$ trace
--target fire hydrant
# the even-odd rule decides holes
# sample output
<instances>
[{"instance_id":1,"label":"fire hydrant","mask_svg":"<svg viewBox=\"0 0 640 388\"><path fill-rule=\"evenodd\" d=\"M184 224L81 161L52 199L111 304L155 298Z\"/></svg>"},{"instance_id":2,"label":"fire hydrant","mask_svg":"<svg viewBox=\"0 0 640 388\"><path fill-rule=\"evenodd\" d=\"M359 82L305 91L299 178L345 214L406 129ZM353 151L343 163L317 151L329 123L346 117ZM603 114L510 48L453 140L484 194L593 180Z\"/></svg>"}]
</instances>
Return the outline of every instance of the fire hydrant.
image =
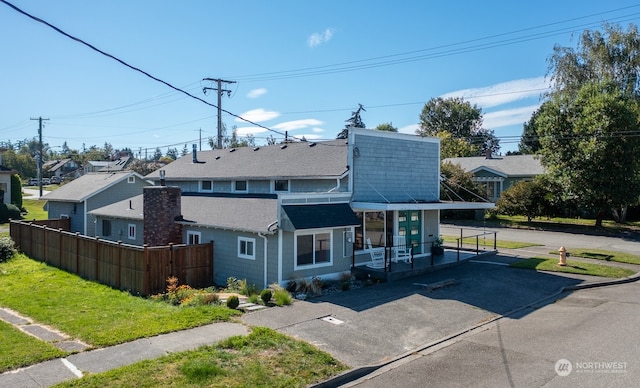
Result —
<instances>
[{"instance_id":1,"label":"fire hydrant","mask_svg":"<svg viewBox=\"0 0 640 388\"><path fill-rule=\"evenodd\" d=\"M558 265L562 266L566 266L566 248L563 246L561 246L558 251L559 253L559 261Z\"/></svg>"}]
</instances>

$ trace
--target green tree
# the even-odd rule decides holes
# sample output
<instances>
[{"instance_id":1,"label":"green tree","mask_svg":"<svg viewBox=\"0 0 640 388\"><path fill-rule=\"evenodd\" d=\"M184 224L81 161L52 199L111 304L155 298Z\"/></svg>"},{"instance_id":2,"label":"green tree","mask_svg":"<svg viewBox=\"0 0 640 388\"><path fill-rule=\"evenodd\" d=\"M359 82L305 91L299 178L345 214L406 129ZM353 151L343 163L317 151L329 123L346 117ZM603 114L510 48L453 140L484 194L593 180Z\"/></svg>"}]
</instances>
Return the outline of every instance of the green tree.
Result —
<instances>
[{"instance_id":1,"label":"green tree","mask_svg":"<svg viewBox=\"0 0 640 388\"><path fill-rule=\"evenodd\" d=\"M487 130L482 127L483 123L482 109L461 98L445 98L437 97L429 100L423 108L419 117L419 127L416 131L416 135L439 137L441 141L441 158L482 155L488 150L496 154L499 150L499 141L492 131Z\"/></svg>"},{"instance_id":2,"label":"green tree","mask_svg":"<svg viewBox=\"0 0 640 388\"><path fill-rule=\"evenodd\" d=\"M398 128L394 127L391 122L387 123L384 123L380 124L374 128L376 130L392 132L398 132Z\"/></svg>"},{"instance_id":3,"label":"green tree","mask_svg":"<svg viewBox=\"0 0 640 388\"><path fill-rule=\"evenodd\" d=\"M529 121L525 122L523 126L523 131L518 147L520 154L535 154L541 148L539 140L538 127L536 122L537 118L544 110L548 108L548 104L549 103L545 102L533 113Z\"/></svg>"},{"instance_id":4,"label":"green tree","mask_svg":"<svg viewBox=\"0 0 640 388\"><path fill-rule=\"evenodd\" d=\"M348 135L349 128L366 128L365 124L361 118L361 112L367 112L363 105L359 103L356 111L352 111L351 117L349 119L345 120L346 124L344 129L336 136L336 139L347 139Z\"/></svg>"},{"instance_id":5,"label":"green tree","mask_svg":"<svg viewBox=\"0 0 640 388\"><path fill-rule=\"evenodd\" d=\"M640 191L640 138L637 134L640 129L638 121L640 111L637 99L625 93L613 82L587 83L579 89L576 99L564 94L557 94L549 102L548 108L536 118L540 136L541 150L541 162L546 168L553 181L562 187L563 199L574 201L582 208L593 211L596 216L596 226L601 226L604 216L616 209L625 209L632 201L637 202Z\"/></svg>"},{"instance_id":6,"label":"green tree","mask_svg":"<svg viewBox=\"0 0 640 388\"><path fill-rule=\"evenodd\" d=\"M583 86L588 83L601 82L613 82L623 94L640 97L640 38L636 25L630 24L625 32L617 25L603 24L603 31L595 31L585 30L580 37L576 48L565 47L556 45L549 60L549 72L553 87L552 95L563 94L575 97Z\"/></svg>"},{"instance_id":7,"label":"green tree","mask_svg":"<svg viewBox=\"0 0 640 388\"><path fill-rule=\"evenodd\" d=\"M22 185L22 183L19 174L13 174L11 177L11 203L18 207L21 211L23 208Z\"/></svg>"},{"instance_id":8,"label":"green tree","mask_svg":"<svg viewBox=\"0 0 640 388\"><path fill-rule=\"evenodd\" d=\"M472 172L467 172L458 164L454 164L450 162L445 162L441 164L441 176L445 179L441 182L440 199L446 201L463 201L476 202L483 197L482 189L475 180Z\"/></svg>"},{"instance_id":9,"label":"green tree","mask_svg":"<svg viewBox=\"0 0 640 388\"><path fill-rule=\"evenodd\" d=\"M526 216L529 223L534 218L545 216L550 217L556 214L555 201L555 195L545 176L540 176L532 181L521 181L517 182L511 186L501 194L501 198L497 201L496 210L498 213L511 216L520 215Z\"/></svg>"}]
</instances>

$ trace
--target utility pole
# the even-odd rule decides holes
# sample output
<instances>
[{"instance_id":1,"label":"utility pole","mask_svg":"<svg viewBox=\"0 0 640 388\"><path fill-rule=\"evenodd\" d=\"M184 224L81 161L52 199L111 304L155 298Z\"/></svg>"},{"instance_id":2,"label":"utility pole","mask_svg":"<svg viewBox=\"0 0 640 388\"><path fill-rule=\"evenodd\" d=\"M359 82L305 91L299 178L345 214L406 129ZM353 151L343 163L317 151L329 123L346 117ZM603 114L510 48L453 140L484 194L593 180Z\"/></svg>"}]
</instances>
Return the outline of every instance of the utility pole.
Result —
<instances>
[{"instance_id":1,"label":"utility pole","mask_svg":"<svg viewBox=\"0 0 640 388\"><path fill-rule=\"evenodd\" d=\"M199 133L199 151L202 151L202 130L201 128L197 130Z\"/></svg>"},{"instance_id":2,"label":"utility pole","mask_svg":"<svg viewBox=\"0 0 640 388\"><path fill-rule=\"evenodd\" d=\"M217 102L217 109L218 113L217 120L218 118L217 129L217 148L220 149L222 148L222 121L221 116L222 110L221 105L222 101L221 100L222 94L226 92L228 97L230 96L232 90L222 89L222 83L229 84L237 83L235 81L231 81L219 79L208 78L204 78L203 81L209 81L217 83L217 88L205 87L203 88L203 92L206 96L206 90L216 90L218 99Z\"/></svg>"},{"instance_id":3,"label":"utility pole","mask_svg":"<svg viewBox=\"0 0 640 388\"><path fill-rule=\"evenodd\" d=\"M48 121L48 118L44 119L40 116L39 118L30 118L30 120L39 120L39 127L38 131L39 137L39 145L38 143L39 152L37 164L37 175L39 190L39 195L41 198L43 194L42 177L43 153L42 133L43 127L43 121Z\"/></svg>"}]
</instances>

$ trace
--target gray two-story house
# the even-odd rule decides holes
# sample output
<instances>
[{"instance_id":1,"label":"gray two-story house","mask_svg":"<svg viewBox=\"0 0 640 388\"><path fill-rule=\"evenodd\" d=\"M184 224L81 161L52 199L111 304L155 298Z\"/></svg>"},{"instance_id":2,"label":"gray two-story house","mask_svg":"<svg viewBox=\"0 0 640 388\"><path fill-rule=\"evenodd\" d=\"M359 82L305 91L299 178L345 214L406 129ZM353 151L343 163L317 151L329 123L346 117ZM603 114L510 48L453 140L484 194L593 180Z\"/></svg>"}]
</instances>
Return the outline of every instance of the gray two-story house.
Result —
<instances>
[{"instance_id":1,"label":"gray two-story house","mask_svg":"<svg viewBox=\"0 0 640 388\"><path fill-rule=\"evenodd\" d=\"M193 152L146 176L156 186L145 188L144 194L89 212L96 219L97 235L120 241L120 231L136 230L129 242L150 244L214 242L214 282L225 285L228 277L243 278L256 285L281 284L291 279L316 276L335 277L350 270L353 264L364 265L371 261L368 246L394 246L400 240L412 247L415 259L430 255L431 242L439 236L439 213L440 209L479 208L494 206L486 203L463 204L439 202L439 139L353 128L347 139L322 142L299 142L260 147Z\"/></svg>"}]
</instances>

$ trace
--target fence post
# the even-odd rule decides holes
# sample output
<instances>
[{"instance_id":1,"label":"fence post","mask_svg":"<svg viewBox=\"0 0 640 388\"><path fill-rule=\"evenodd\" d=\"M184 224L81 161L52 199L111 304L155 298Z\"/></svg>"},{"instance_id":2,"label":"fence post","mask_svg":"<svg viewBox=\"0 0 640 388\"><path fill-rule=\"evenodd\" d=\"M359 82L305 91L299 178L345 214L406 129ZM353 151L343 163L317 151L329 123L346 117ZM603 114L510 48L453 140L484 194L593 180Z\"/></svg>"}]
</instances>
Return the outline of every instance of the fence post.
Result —
<instances>
[{"instance_id":1,"label":"fence post","mask_svg":"<svg viewBox=\"0 0 640 388\"><path fill-rule=\"evenodd\" d=\"M118 240L117 245L118 243L117 263L117 269L116 284L116 288L121 289L121 264L122 246L122 242Z\"/></svg>"},{"instance_id":2,"label":"fence post","mask_svg":"<svg viewBox=\"0 0 640 388\"><path fill-rule=\"evenodd\" d=\"M75 249L75 272L80 275L79 264L79 249L80 233L78 232L76 232L76 236L75 240L76 244Z\"/></svg>"},{"instance_id":3,"label":"fence post","mask_svg":"<svg viewBox=\"0 0 640 388\"><path fill-rule=\"evenodd\" d=\"M143 279L142 294L146 296L147 295L149 294L149 254L148 245L144 243L143 248Z\"/></svg>"},{"instance_id":4,"label":"fence post","mask_svg":"<svg viewBox=\"0 0 640 388\"><path fill-rule=\"evenodd\" d=\"M95 256L94 254L95 260L95 280L99 282L99 239L96 235L95 240Z\"/></svg>"},{"instance_id":5,"label":"fence post","mask_svg":"<svg viewBox=\"0 0 640 388\"><path fill-rule=\"evenodd\" d=\"M62 268L62 228L58 228L58 248L59 254L58 252L59 264L60 268Z\"/></svg>"}]
</instances>

